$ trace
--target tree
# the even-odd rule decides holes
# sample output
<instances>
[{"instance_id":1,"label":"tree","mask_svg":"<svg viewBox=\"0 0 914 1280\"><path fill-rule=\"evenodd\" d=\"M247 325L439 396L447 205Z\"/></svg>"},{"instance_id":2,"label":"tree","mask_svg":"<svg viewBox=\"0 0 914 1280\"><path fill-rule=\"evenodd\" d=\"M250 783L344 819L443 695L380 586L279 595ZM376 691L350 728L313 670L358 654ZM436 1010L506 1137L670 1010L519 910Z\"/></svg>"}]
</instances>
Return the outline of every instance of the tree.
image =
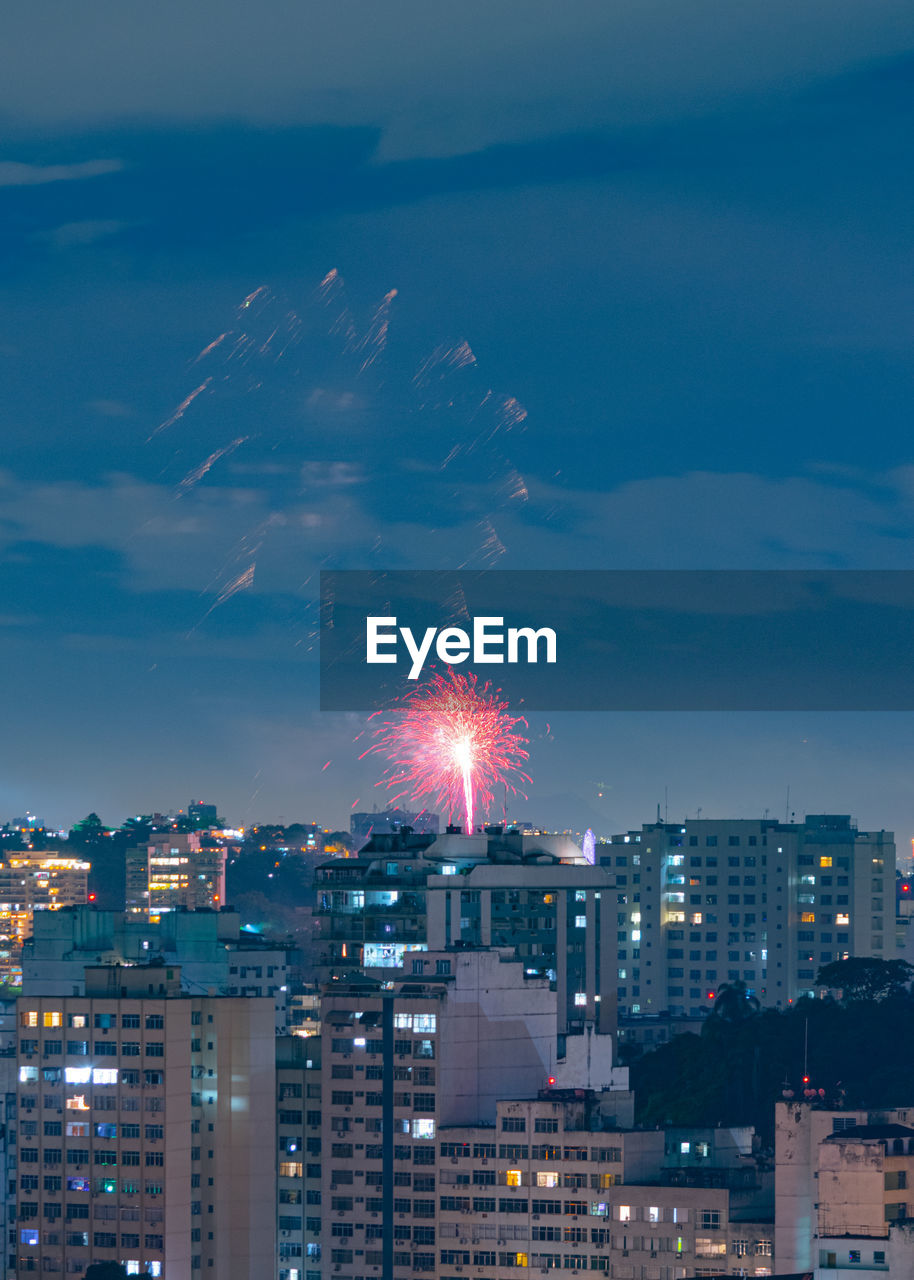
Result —
<instances>
[{"instance_id":1,"label":"tree","mask_svg":"<svg viewBox=\"0 0 914 1280\"><path fill-rule=\"evenodd\" d=\"M879 1001L904 994L914 975L914 966L902 960L884 960L868 957L851 957L821 967L816 980L817 985L840 990L844 1002L867 1001Z\"/></svg>"},{"instance_id":2,"label":"tree","mask_svg":"<svg viewBox=\"0 0 914 1280\"><path fill-rule=\"evenodd\" d=\"M740 979L729 983L722 983L718 988L711 1017L731 1023L741 1022L759 1012L760 1004L757 998L750 994L745 982Z\"/></svg>"},{"instance_id":3,"label":"tree","mask_svg":"<svg viewBox=\"0 0 914 1280\"><path fill-rule=\"evenodd\" d=\"M98 845L106 839L108 832L97 813L93 812L72 827L69 833L69 841L74 844L89 845Z\"/></svg>"}]
</instances>

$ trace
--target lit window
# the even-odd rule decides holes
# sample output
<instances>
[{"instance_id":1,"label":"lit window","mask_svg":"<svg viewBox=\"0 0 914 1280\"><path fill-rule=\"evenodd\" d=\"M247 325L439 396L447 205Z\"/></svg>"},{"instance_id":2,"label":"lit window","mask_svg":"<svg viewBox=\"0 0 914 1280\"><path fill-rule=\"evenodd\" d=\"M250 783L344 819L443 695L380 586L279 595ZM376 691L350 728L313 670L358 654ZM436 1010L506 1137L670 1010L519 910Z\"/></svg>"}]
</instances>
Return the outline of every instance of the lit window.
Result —
<instances>
[{"instance_id":1,"label":"lit window","mask_svg":"<svg viewBox=\"0 0 914 1280\"><path fill-rule=\"evenodd\" d=\"M519 1170L508 1170L506 1173L506 1186L519 1187L523 1185L522 1176L522 1172Z\"/></svg>"},{"instance_id":2,"label":"lit window","mask_svg":"<svg viewBox=\"0 0 914 1280\"><path fill-rule=\"evenodd\" d=\"M647 1217L648 1221L657 1223L661 1221L660 1208L657 1206L649 1206Z\"/></svg>"},{"instance_id":3,"label":"lit window","mask_svg":"<svg viewBox=\"0 0 914 1280\"><path fill-rule=\"evenodd\" d=\"M45 1012L43 1016L43 1025L46 1027L58 1027L62 1026L62 1016L60 1012Z\"/></svg>"},{"instance_id":4,"label":"lit window","mask_svg":"<svg viewBox=\"0 0 914 1280\"><path fill-rule=\"evenodd\" d=\"M69 1084L89 1084L92 1078L92 1069L89 1067L65 1067L64 1074L65 1082Z\"/></svg>"},{"instance_id":5,"label":"lit window","mask_svg":"<svg viewBox=\"0 0 914 1280\"><path fill-rule=\"evenodd\" d=\"M586 1006L587 1000L586 992L576 992L574 995L574 1005L578 1007Z\"/></svg>"},{"instance_id":6,"label":"lit window","mask_svg":"<svg viewBox=\"0 0 914 1280\"><path fill-rule=\"evenodd\" d=\"M412 1121L412 1134L413 1138L424 1139L433 1139L435 1135L435 1123L434 1119L426 1118L419 1118Z\"/></svg>"},{"instance_id":7,"label":"lit window","mask_svg":"<svg viewBox=\"0 0 914 1280\"><path fill-rule=\"evenodd\" d=\"M27 1027L38 1027L38 1015L37 1011L26 1011L21 1014L21 1025Z\"/></svg>"},{"instance_id":8,"label":"lit window","mask_svg":"<svg viewBox=\"0 0 914 1280\"><path fill-rule=\"evenodd\" d=\"M559 1184L559 1174L551 1172L537 1172L536 1177L536 1185L540 1187L557 1187Z\"/></svg>"},{"instance_id":9,"label":"lit window","mask_svg":"<svg viewBox=\"0 0 914 1280\"><path fill-rule=\"evenodd\" d=\"M515 1256L515 1266L526 1268L528 1265L528 1254L524 1252L518 1252Z\"/></svg>"},{"instance_id":10,"label":"lit window","mask_svg":"<svg viewBox=\"0 0 914 1280\"><path fill-rule=\"evenodd\" d=\"M801 922L805 924L808 923L815 923L815 912L803 912L801 915Z\"/></svg>"},{"instance_id":11,"label":"lit window","mask_svg":"<svg viewBox=\"0 0 914 1280\"><path fill-rule=\"evenodd\" d=\"M631 1207L626 1205L619 1205L619 1221L632 1221Z\"/></svg>"},{"instance_id":12,"label":"lit window","mask_svg":"<svg viewBox=\"0 0 914 1280\"><path fill-rule=\"evenodd\" d=\"M39 1242L39 1234L37 1229L20 1229L20 1242L25 1245L32 1246L37 1246Z\"/></svg>"},{"instance_id":13,"label":"lit window","mask_svg":"<svg viewBox=\"0 0 914 1280\"><path fill-rule=\"evenodd\" d=\"M413 1015L405 1013L396 1013L394 1019L394 1026L398 1029L411 1029L413 1024Z\"/></svg>"},{"instance_id":14,"label":"lit window","mask_svg":"<svg viewBox=\"0 0 914 1280\"><path fill-rule=\"evenodd\" d=\"M96 1085L112 1085L117 1083L118 1075L118 1070L115 1068L95 1068L92 1073L92 1083Z\"/></svg>"},{"instance_id":15,"label":"lit window","mask_svg":"<svg viewBox=\"0 0 914 1280\"><path fill-rule=\"evenodd\" d=\"M836 924L845 926L849 925L849 914L845 913L838 913L836 916Z\"/></svg>"},{"instance_id":16,"label":"lit window","mask_svg":"<svg viewBox=\"0 0 914 1280\"><path fill-rule=\"evenodd\" d=\"M586 915L576 915L575 918L575 928L586 928Z\"/></svg>"},{"instance_id":17,"label":"lit window","mask_svg":"<svg viewBox=\"0 0 914 1280\"><path fill-rule=\"evenodd\" d=\"M434 1033L436 1030L436 1014L416 1014L413 1018L413 1029L415 1032Z\"/></svg>"},{"instance_id":18,"label":"lit window","mask_svg":"<svg viewBox=\"0 0 914 1280\"><path fill-rule=\"evenodd\" d=\"M703 916L701 912L695 912L690 915L690 923L693 925L698 925L702 924Z\"/></svg>"},{"instance_id":19,"label":"lit window","mask_svg":"<svg viewBox=\"0 0 914 1280\"><path fill-rule=\"evenodd\" d=\"M21 1066L19 1069L19 1081L22 1083L37 1083L38 1079L38 1068L31 1066Z\"/></svg>"}]
</instances>

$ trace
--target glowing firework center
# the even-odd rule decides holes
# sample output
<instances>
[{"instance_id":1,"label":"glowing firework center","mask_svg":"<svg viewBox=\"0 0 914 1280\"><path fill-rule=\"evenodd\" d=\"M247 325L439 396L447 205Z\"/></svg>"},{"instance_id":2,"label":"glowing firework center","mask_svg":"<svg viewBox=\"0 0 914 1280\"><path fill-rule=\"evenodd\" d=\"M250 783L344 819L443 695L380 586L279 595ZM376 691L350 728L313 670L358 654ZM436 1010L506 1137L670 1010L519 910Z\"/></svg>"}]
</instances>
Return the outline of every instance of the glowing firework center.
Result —
<instances>
[{"instance_id":1,"label":"glowing firework center","mask_svg":"<svg viewBox=\"0 0 914 1280\"><path fill-rule=\"evenodd\" d=\"M487 683L480 686L475 675L450 672L410 691L374 734L374 742L362 756L377 753L389 760L388 768L378 784L394 792L393 801L409 796L411 800L442 807L450 819L461 813L468 833L473 832L477 814L486 814L494 800L496 788L518 795L518 784L531 781L522 768L528 759L527 740L516 730L519 725L527 728L524 718L512 716L500 694Z\"/></svg>"}]
</instances>

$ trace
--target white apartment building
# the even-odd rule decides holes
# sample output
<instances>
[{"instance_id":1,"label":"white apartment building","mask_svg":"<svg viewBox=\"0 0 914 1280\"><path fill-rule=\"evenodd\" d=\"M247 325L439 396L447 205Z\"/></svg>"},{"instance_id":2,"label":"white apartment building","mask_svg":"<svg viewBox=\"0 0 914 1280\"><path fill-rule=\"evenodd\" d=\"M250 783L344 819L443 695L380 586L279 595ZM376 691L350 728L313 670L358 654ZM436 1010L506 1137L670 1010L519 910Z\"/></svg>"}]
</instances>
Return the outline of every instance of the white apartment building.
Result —
<instances>
[{"instance_id":1,"label":"white apartment building","mask_svg":"<svg viewBox=\"0 0 914 1280\"><path fill-rule=\"evenodd\" d=\"M38 1274L81 1277L92 1261L119 1261L130 1274L148 1273L169 1280L214 1276L221 1280L260 1280L272 1271L275 1248L275 1036L270 999L193 996L182 993L178 966L88 968L82 995L23 996L17 1001L18 1175L16 1186L16 1277Z\"/></svg>"},{"instance_id":2,"label":"white apartment building","mask_svg":"<svg viewBox=\"0 0 914 1280\"><path fill-rule=\"evenodd\" d=\"M615 874L615 976L619 1015L671 1014L680 1018L708 1013L720 983L742 981L763 1007L782 1008L812 991L820 966L850 955L892 959L897 953L895 933L895 846L892 832L860 832L846 815L809 815L802 824L766 820L704 820L649 824L597 846L597 863Z\"/></svg>"}]
</instances>

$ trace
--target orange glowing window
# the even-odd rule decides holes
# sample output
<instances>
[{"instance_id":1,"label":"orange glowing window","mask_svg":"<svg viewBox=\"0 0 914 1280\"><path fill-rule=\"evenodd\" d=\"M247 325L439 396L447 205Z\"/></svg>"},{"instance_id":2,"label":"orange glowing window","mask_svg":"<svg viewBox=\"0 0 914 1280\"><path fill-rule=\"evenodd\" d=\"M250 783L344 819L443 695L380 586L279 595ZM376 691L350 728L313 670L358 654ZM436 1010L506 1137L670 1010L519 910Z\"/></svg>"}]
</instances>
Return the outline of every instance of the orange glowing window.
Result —
<instances>
[{"instance_id":1,"label":"orange glowing window","mask_svg":"<svg viewBox=\"0 0 914 1280\"><path fill-rule=\"evenodd\" d=\"M805 924L808 923L815 923L815 912L803 912L801 916L801 922Z\"/></svg>"}]
</instances>

